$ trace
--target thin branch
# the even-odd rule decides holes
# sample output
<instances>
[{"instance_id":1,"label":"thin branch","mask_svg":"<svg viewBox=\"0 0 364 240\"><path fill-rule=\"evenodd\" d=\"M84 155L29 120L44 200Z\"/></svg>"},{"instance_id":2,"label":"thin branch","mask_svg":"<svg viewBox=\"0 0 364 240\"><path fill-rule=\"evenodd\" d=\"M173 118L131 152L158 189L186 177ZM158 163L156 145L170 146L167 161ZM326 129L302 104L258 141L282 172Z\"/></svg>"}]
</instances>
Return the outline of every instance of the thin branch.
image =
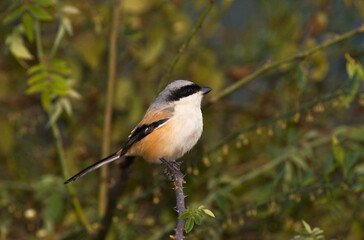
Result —
<instances>
[{"instance_id":1,"label":"thin branch","mask_svg":"<svg viewBox=\"0 0 364 240\"><path fill-rule=\"evenodd\" d=\"M289 200L290 196L295 195L303 196L303 194L307 195L312 193L316 193L319 191L321 196L324 196L326 191L330 191L336 187L342 186L342 184L348 184L347 189L351 189L354 186L360 182L364 175L360 174L355 176L349 181L345 178L336 180L331 182L327 182L327 179L323 179L317 184L301 188L294 189L280 193L276 194L267 200L247 206L241 208L231 212L231 214L227 215L221 215L213 222L205 222L199 227L197 231L194 235L196 236L198 231L199 232L205 231L206 227L211 227L211 224L215 224L220 225L224 221L225 221L229 218L245 215L247 215L249 211L253 210L262 210L267 209L273 203L275 203Z\"/></svg>"},{"instance_id":2,"label":"thin branch","mask_svg":"<svg viewBox=\"0 0 364 240\"><path fill-rule=\"evenodd\" d=\"M272 169L282 163L288 159L292 156L296 155L297 156L303 152L307 152L308 149L312 149L329 143L332 139L332 134L343 136L350 136L352 129L350 128L346 128L342 127L342 128L337 129L330 134L328 134L311 142L307 143L294 147L290 147L284 152L264 165L246 174L242 175L230 184L223 188L218 191L211 192L205 199L203 205L209 205L215 198L219 193L223 192L225 193L231 191L235 188L252 179Z\"/></svg>"},{"instance_id":3,"label":"thin branch","mask_svg":"<svg viewBox=\"0 0 364 240\"><path fill-rule=\"evenodd\" d=\"M257 77L270 70L276 68L280 65L293 62L297 60L303 59L317 52L330 46L343 41L356 35L360 34L364 32L364 24L361 27L338 36L331 40L329 40L321 44L314 47L285 58L272 62L267 63L259 69L245 77L241 79L237 82L226 88L222 91L216 95L212 97L206 105L212 104L231 93Z\"/></svg>"},{"instance_id":4,"label":"thin branch","mask_svg":"<svg viewBox=\"0 0 364 240\"><path fill-rule=\"evenodd\" d=\"M183 183L186 183L183 179L184 176L180 170L180 165L181 167L182 162L169 162L162 158L160 159L165 168L164 171L165 174L170 181L173 181L175 187L174 188L176 195L176 200L177 204L176 209L179 217L182 215L186 208L185 207L185 202L184 200L186 196L184 195L183 188ZM185 223L186 219L178 219L177 226L175 229L175 236L171 236L171 238L178 240L183 240L184 238L183 234L184 230Z\"/></svg>"},{"instance_id":5,"label":"thin branch","mask_svg":"<svg viewBox=\"0 0 364 240\"><path fill-rule=\"evenodd\" d=\"M188 46L191 40L195 35L197 33L198 29L200 29L206 17L212 8L216 0L210 0L209 4L203 12L192 30L190 34L187 38L183 43L180 48L177 55L174 58L172 62L169 66L166 72L163 76L159 84L158 89L157 91L160 92L166 83L172 72L175 66L184 52L185 50Z\"/></svg>"},{"instance_id":6,"label":"thin branch","mask_svg":"<svg viewBox=\"0 0 364 240\"><path fill-rule=\"evenodd\" d=\"M69 175L67 172L66 161L61 135L56 122L50 122L51 129L54 137L56 141L56 147L57 151L60 161L63 175L66 180ZM86 229L90 234L92 229L84 214L81 206L79 202L74 189L72 185L68 184L66 186L72 200L72 203L75 209L76 215L79 221ZM36 44L37 51L37 55L40 63L45 64L41 39L40 25L39 21L35 21L34 27ZM48 116L51 120L51 111L52 110L48 109Z\"/></svg>"},{"instance_id":7,"label":"thin branch","mask_svg":"<svg viewBox=\"0 0 364 240\"><path fill-rule=\"evenodd\" d=\"M43 63L43 48L41 40L41 37L40 24L38 20L34 20L34 27L35 35L36 47L38 59L40 63Z\"/></svg>"},{"instance_id":8,"label":"thin branch","mask_svg":"<svg viewBox=\"0 0 364 240\"><path fill-rule=\"evenodd\" d=\"M239 129L229 135L225 137L218 143L214 146L208 149L205 153L205 155L209 155L213 153L218 149L219 149L228 142L229 142L237 138L241 135L252 131L260 127L263 127L275 123L279 120L286 119L290 118L297 114L299 114L313 108L319 104L324 103L350 93L350 89L341 89L333 93L328 94L320 98L315 101L303 104L296 110L294 110L284 113L278 115L262 121L256 123L250 126ZM363 91L359 91L358 94L362 93Z\"/></svg>"},{"instance_id":9,"label":"thin branch","mask_svg":"<svg viewBox=\"0 0 364 240\"><path fill-rule=\"evenodd\" d=\"M114 5L113 17L111 30L110 34L109 51L109 70L107 92L107 103L105 111L103 131L102 156L107 156L110 152L111 125L114 94L114 90L116 75L116 69L117 53L118 49L117 45L119 25L119 21L121 8L121 0L115 0ZM99 192L99 215L101 216L104 214L106 206L106 199L108 186L107 185L108 169L107 165L101 168L101 180Z\"/></svg>"}]
</instances>

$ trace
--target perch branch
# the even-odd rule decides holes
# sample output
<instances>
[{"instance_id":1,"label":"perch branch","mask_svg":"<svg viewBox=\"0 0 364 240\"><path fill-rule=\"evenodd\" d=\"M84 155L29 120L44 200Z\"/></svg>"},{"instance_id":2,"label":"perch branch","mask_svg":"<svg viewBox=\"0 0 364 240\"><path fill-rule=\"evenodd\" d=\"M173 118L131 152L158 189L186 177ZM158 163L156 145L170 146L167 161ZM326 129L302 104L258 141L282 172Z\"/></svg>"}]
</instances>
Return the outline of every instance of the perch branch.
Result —
<instances>
[{"instance_id":1,"label":"perch branch","mask_svg":"<svg viewBox=\"0 0 364 240\"><path fill-rule=\"evenodd\" d=\"M343 41L356 35L360 34L364 32L364 24L362 26L351 31L345 33L325 42L314 47L287 57L279 60L267 63L254 72L241 79L235 83L225 89L210 99L210 101L205 105L209 105L214 103L229 94L241 87L252 80L256 78L264 73L281 65L284 64L293 62L297 60L303 59L317 52L330 46Z\"/></svg>"},{"instance_id":2,"label":"perch branch","mask_svg":"<svg viewBox=\"0 0 364 240\"><path fill-rule=\"evenodd\" d=\"M191 40L195 35L198 30L202 25L206 17L212 8L216 0L210 0L208 7L204 10L196 24L192 30L190 34L180 47L178 52L176 56L174 58L172 62L169 66L166 72L163 76L159 84L158 88L158 92L160 92L166 83L168 78L169 78L175 66L184 52L185 50L188 46Z\"/></svg>"},{"instance_id":3,"label":"perch branch","mask_svg":"<svg viewBox=\"0 0 364 240\"><path fill-rule=\"evenodd\" d=\"M176 195L177 204L176 209L177 209L178 217L180 217L184 211L185 209L185 202L184 200L186 196L184 195L183 188L183 183L186 183L183 179L184 175L183 174L180 170L180 166L182 162L169 162L162 158L160 159L165 168L164 171L165 174L170 181L173 181L175 187L174 188ZM184 238L183 234L185 223L185 219L178 219L177 226L175 229L176 236L171 236L171 238L178 240L183 240Z\"/></svg>"},{"instance_id":4,"label":"perch branch","mask_svg":"<svg viewBox=\"0 0 364 240\"><path fill-rule=\"evenodd\" d=\"M103 135L102 152L102 156L107 156L110 152L111 125L115 84L116 72L117 50L118 52L117 44L118 36L119 22L121 6L121 0L115 0L114 5L112 24L110 35L109 50L109 67L108 71L109 73L108 77L107 92L107 100L104 118ZM105 213L106 204L107 188L108 166L101 167L101 180L99 192L99 215L101 216Z\"/></svg>"}]
</instances>

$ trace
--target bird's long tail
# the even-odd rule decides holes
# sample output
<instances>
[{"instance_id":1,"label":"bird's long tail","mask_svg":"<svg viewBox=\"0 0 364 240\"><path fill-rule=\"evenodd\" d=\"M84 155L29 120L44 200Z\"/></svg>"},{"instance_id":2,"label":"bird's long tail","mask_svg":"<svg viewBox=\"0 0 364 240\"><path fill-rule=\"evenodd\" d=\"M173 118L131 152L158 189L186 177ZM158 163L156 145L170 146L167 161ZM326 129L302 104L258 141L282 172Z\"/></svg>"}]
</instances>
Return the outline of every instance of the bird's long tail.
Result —
<instances>
[{"instance_id":1,"label":"bird's long tail","mask_svg":"<svg viewBox=\"0 0 364 240\"><path fill-rule=\"evenodd\" d=\"M123 154L122 150L120 150L103 159L86 168L64 182L64 184L74 181L92 171L106 164L116 160L120 158Z\"/></svg>"}]
</instances>

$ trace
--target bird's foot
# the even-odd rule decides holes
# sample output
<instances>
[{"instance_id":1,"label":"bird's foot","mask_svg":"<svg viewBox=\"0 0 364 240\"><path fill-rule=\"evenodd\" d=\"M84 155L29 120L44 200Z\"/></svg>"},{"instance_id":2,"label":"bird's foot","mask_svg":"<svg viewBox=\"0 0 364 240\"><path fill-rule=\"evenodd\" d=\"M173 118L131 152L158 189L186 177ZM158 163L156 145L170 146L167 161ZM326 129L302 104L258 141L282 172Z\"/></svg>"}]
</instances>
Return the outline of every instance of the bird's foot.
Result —
<instances>
[{"instance_id":1,"label":"bird's foot","mask_svg":"<svg viewBox=\"0 0 364 240\"><path fill-rule=\"evenodd\" d=\"M180 168L182 162L170 161L170 162L166 160L163 158L160 159L160 160L164 166L164 173L168 178L171 181L175 181L176 178L179 177L183 179L184 175L181 171Z\"/></svg>"}]
</instances>

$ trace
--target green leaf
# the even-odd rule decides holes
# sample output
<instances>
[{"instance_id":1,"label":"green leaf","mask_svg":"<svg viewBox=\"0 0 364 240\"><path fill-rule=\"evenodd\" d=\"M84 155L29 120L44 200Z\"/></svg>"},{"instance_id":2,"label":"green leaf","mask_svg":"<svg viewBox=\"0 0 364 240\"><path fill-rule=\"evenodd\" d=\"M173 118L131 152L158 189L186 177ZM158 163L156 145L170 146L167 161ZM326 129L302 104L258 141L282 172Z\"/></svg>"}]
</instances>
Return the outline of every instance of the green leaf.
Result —
<instances>
[{"instance_id":1,"label":"green leaf","mask_svg":"<svg viewBox=\"0 0 364 240\"><path fill-rule=\"evenodd\" d=\"M360 83L358 79L354 79L354 84L350 91L350 92L344 99L341 103L343 106L347 106L352 102L356 95L359 89L360 85Z\"/></svg>"},{"instance_id":2,"label":"green leaf","mask_svg":"<svg viewBox=\"0 0 364 240\"><path fill-rule=\"evenodd\" d=\"M27 81L28 85L30 85L30 86L34 84L39 83L41 81L45 81L47 77L48 74L45 72L41 72L39 73L38 73L34 75L30 78Z\"/></svg>"},{"instance_id":3,"label":"green leaf","mask_svg":"<svg viewBox=\"0 0 364 240\"><path fill-rule=\"evenodd\" d=\"M65 91L68 89L69 85L68 81L62 76L56 73L50 73L49 76L51 80L51 90L54 91L58 90Z\"/></svg>"},{"instance_id":4,"label":"green leaf","mask_svg":"<svg viewBox=\"0 0 364 240\"><path fill-rule=\"evenodd\" d=\"M41 70L44 70L45 68L44 64L37 64L31 67L27 70L27 74L31 75Z\"/></svg>"},{"instance_id":5,"label":"green leaf","mask_svg":"<svg viewBox=\"0 0 364 240\"><path fill-rule=\"evenodd\" d=\"M74 15L78 14L80 13L79 9L73 6L69 5L66 5L62 7L62 11L67 14Z\"/></svg>"},{"instance_id":6,"label":"green leaf","mask_svg":"<svg viewBox=\"0 0 364 240\"><path fill-rule=\"evenodd\" d=\"M193 218L188 218L185 224L185 232L188 233L192 230L194 226L194 222Z\"/></svg>"},{"instance_id":7,"label":"green leaf","mask_svg":"<svg viewBox=\"0 0 364 240\"><path fill-rule=\"evenodd\" d=\"M46 216L52 219L53 220L57 220L61 217L63 210L63 202L60 194L55 192L49 195L46 199Z\"/></svg>"},{"instance_id":8,"label":"green leaf","mask_svg":"<svg viewBox=\"0 0 364 240\"><path fill-rule=\"evenodd\" d=\"M61 25L70 36L74 35L73 34L73 30L71 22L69 18L63 17L61 21Z\"/></svg>"},{"instance_id":9,"label":"green leaf","mask_svg":"<svg viewBox=\"0 0 364 240\"><path fill-rule=\"evenodd\" d=\"M308 233L312 233L312 229L311 229L310 225L303 220L302 221L302 222L304 226L304 227Z\"/></svg>"},{"instance_id":10,"label":"green leaf","mask_svg":"<svg viewBox=\"0 0 364 240\"><path fill-rule=\"evenodd\" d=\"M66 62L62 60L55 59L53 60L52 61L50 66L51 68L51 70L62 74L67 75L71 73L70 67L69 69Z\"/></svg>"},{"instance_id":11,"label":"green leaf","mask_svg":"<svg viewBox=\"0 0 364 240\"><path fill-rule=\"evenodd\" d=\"M184 219L192 217L192 213L189 211L185 210L181 216L180 215L178 219Z\"/></svg>"},{"instance_id":12,"label":"green leaf","mask_svg":"<svg viewBox=\"0 0 364 240\"><path fill-rule=\"evenodd\" d=\"M43 109L47 110L50 104L51 98L51 94L49 90L45 91L43 91L41 95L41 101Z\"/></svg>"},{"instance_id":13,"label":"green leaf","mask_svg":"<svg viewBox=\"0 0 364 240\"><path fill-rule=\"evenodd\" d=\"M348 54L346 52L345 57L347 61L347 65L346 66L347 72L350 78L354 78L355 76L362 81L364 81L364 70L362 66L354 59Z\"/></svg>"},{"instance_id":14,"label":"green leaf","mask_svg":"<svg viewBox=\"0 0 364 240\"><path fill-rule=\"evenodd\" d=\"M73 89L69 89L68 92L68 96L69 96L75 99L81 99L81 95L76 91Z\"/></svg>"},{"instance_id":15,"label":"green leaf","mask_svg":"<svg viewBox=\"0 0 364 240\"><path fill-rule=\"evenodd\" d=\"M25 31L27 37L30 42L33 42L34 37L33 32L33 20L31 16L27 13L25 15L24 13L22 20Z\"/></svg>"},{"instance_id":16,"label":"green leaf","mask_svg":"<svg viewBox=\"0 0 364 240\"><path fill-rule=\"evenodd\" d=\"M345 157L345 153L344 149L340 146L338 140L335 135L332 138L332 147L335 159L338 160L336 161L342 165L343 165Z\"/></svg>"},{"instance_id":17,"label":"green leaf","mask_svg":"<svg viewBox=\"0 0 364 240\"><path fill-rule=\"evenodd\" d=\"M201 217L198 215L194 215L194 220L197 225L200 225L201 223Z\"/></svg>"},{"instance_id":18,"label":"green leaf","mask_svg":"<svg viewBox=\"0 0 364 240\"><path fill-rule=\"evenodd\" d=\"M3 21L4 24L6 24L18 18L23 13L25 9L24 6L20 6L20 7L11 12L9 15L7 15Z\"/></svg>"},{"instance_id":19,"label":"green leaf","mask_svg":"<svg viewBox=\"0 0 364 240\"><path fill-rule=\"evenodd\" d=\"M20 36L13 34L9 39L8 37L6 42L10 45L10 52L16 57L22 59L29 60L33 59L33 56L25 46L23 40Z\"/></svg>"},{"instance_id":20,"label":"green leaf","mask_svg":"<svg viewBox=\"0 0 364 240\"><path fill-rule=\"evenodd\" d=\"M40 20L51 20L52 18L52 16L46 11L42 8L34 5L30 5L29 8L30 11L34 16L35 17Z\"/></svg>"},{"instance_id":21,"label":"green leaf","mask_svg":"<svg viewBox=\"0 0 364 240\"><path fill-rule=\"evenodd\" d=\"M35 84L34 84L27 89L26 93L28 94L32 94L37 92L41 92L46 88L47 84L48 83L43 81Z\"/></svg>"},{"instance_id":22,"label":"green leaf","mask_svg":"<svg viewBox=\"0 0 364 240\"><path fill-rule=\"evenodd\" d=\"M308 166L306 162L302 157L303 156L296 155L292 155L291 157L293 161L296 165L297 166L306 171L307 171L309 167Z\"/></svg>"},{"instance_id":23,"label":"green leaf","mask_svg":"<svg viewBox=\"0 0 364 240\"><path fill-rule=\"evenodd\" d=\"M215 218L215 216L211 210L207 209L202 209L204 212L206 214L214 218Z\"/></svg>"},{"instance_id":24,"label":"green leaf","mask_svg":"<svg viewBox=\"0 0 364 240\"><path fill-rule=\"evenodd\" d=\"M72 115L72 107L70 102L69 99L65 98L61 98L60 101L61 104L66 113L70 116Z\"/></svg>"},{"instance_id":25,"label":"green leaf","mask_svg":"<svg viewBox=\"0 0 364 240\"><path fill-rule=\"evenodd\" d=\"M58 103L57 102L54 106L54 107L51 112L51 116L48 123L46 124L49 125L53 125L58 119L62 113L62 108L60 104Z\"/></svg>"}]
</instances>

